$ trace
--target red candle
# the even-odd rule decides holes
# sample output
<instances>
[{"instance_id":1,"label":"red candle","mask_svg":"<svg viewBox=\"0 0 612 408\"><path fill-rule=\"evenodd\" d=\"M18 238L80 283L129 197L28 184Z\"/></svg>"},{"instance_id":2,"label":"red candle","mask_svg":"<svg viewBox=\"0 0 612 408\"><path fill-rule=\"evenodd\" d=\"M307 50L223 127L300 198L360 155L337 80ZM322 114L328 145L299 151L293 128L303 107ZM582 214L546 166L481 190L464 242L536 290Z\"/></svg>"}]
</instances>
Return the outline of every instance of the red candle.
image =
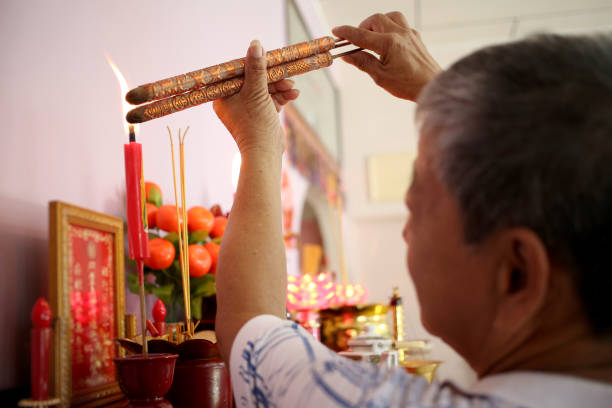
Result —
<instances>
[{"instance_id":1,"label":"red candle","mask_svg":"<svg viewBox=\"0 0 612 408\"><path fill-rule=\"evenodd\" d=\"M164 322L167 312L165 305L161 300L162 299L158 299L155 304L152 312L154 320L154 325L160 334L161 335L166 334L167 328L165 321Z\"/></svg>"},{"instance_id":2,"label":"red candle","mask_svg":"<svg viewBox=\"0 0 612 408\"><path fill-rule=\"evenodd\" d=\"M48 400L49 368L50 346L52 332L51 325L51 310L46 300L42 297L37 300L31 312L31 318L34 328L31 329L31 392L33 400Z\"/></svg>"},{"instance_id":3,"label":"red candle","mask_svg":"<svg viewBox=\"0 0 612 408\"><path fill-rule=\"evenodd\" d=\"M134 128L130 126L129 130L130 143L124 145L125 164L126 174L126 189L128 229L129 256L137 262L138 269L140 300L142 339L143 337L143 353L144 357L148 357L148 348L146 339L146 315L145 308L144 275L143 269L144 265L144 260L149 257L149 252L146 209L144 200L145 196L144 188L142 154L142 146L135 142Z\"/></svg>"},{"instance_id":4,"label":"red candle","mask_svg":"<svg viewBox=\"0 0 612 408\"><path fill-rule=\"evenodd\" d=\"M126 177L127 210L128 228L129 257L137 261L141 261L149 257L148 234L146 230L146 213L145 211L142 174L142 148L141 144L134 142L124 145ZM139 268L139 278L141 282L143 278L141 268Z\"/></svg>"}]
</instances>

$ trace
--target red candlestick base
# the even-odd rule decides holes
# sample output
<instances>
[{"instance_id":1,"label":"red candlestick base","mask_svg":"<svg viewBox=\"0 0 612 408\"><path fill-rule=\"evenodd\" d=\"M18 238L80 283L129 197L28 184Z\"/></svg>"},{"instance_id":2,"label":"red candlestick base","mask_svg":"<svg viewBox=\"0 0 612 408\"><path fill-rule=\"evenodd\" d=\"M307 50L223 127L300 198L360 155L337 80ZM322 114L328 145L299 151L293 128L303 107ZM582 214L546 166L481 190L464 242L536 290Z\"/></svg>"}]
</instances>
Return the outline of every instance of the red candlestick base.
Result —
<instances>
[{"instance_id":1,"label":"red candlestick base","mask_svg":"<svg viewBox=\"0 0 612 408\"><path fill-rule=\"evenodd\" d=\"M166 334L167 332L167 325L166 323L162 321L163 322L154 322L154 325L157 329L160 335L161 336Z\"/></svg>"},{"instance_id":2,"label":"red candlestick base","mask_svg":"<svg viewBox=\"0 0 612 408\"><path fill-rule=\"evenodd\" d=\"M48 400L49 394L48 383L49 385L49 365L50 347L52 332L50 327L44 328L35 328L31 329L31 394L33 400Z\"/></svg>"},{"instance_id":3,"label":"red candlestick base","mask_svg":"<svg viewBox=\"0 0 612 408\"><path fill-rule=\"evenodd\" d=\"M18 402L18 407L32 407L39 408L55 406L60 404L61 400L58 398L53 398L45 400L34 400L30 398L28 399L23 399Z\"/></svg>"}]
</instances>

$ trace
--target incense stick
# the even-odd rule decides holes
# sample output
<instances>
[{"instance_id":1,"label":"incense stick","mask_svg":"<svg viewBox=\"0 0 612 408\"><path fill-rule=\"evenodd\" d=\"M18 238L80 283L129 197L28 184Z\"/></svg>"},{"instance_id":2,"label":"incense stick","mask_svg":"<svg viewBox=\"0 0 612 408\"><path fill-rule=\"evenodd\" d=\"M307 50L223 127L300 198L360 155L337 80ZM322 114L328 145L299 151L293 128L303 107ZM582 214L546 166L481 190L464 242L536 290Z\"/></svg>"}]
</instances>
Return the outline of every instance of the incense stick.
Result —
<instances>
[{"instance_id":1,"label":"incense stick","mask_svg":"<svg viewBox=\"0 0 612 408\"><path fill-rule=\"evenodd\" d=\"M140 282L139 287L139 291L141 315L142 344L142 349L144 358L148 358L148 343L146 337L146 333L147 329L146 324L146 312L145 303L144 282ZM139 272L139 276L143 276L144 262L141 258L137 262Z\"/></svg>"},{"instance_id":2,"label":"incense stick","mask_svg":"<svg viewBox=\"0 0 612 408\"><path fill-rule=\"evenodd\" d=\"M239 76L219 82L216 82L192 91L183 93L137 107L129 111L126 116L127 123L140 123L161 117L215 100L233 95L239 92L244 82L244 76ZM267 83L272 83L311 71L330 66L335 58L340 58L363 50L358 48L347 52L335 55L328 52L317 54L290 62L270 67L267 72Z\"/></svg>"},{"instance_id":3,"label":"incense stick","mask_svg":"<svg viewBox=\"0 0 612 408\"><path fill-rule=\"evenodd\" d=\"M190 335L194 335L191 331L191 312L189 266L188 232L186 208L185 177L184 154L184 141L189 128L188 126L184 131L182 139L179 132L180 167L181 187L181 200L183 216L183 238L185 265L184 271L187 297L186 302L186 318L187 330Z\"/></svg>"},{"instance_id":4,"label":"incense stick","mask_svg":"<svg viewBox=\"0 0 612 408\"><path fill-rule=\"evenodd\" d=\"M190 300L188 289L188 282L186 282L185 266L186 264L186 253L184 244L188 237L183 235L184 231L181 227L181 217L185 215L179 213L178 200L178 192L176 178L176 172L175 157L172 133L168 125L167 127L169 133L170 141L172 162L173 180L175 200L176 205L175 205L177 220L177 231L179 242L179 251L180 261L181 277L183 289L184 303L186 319L190 316L189 310ZM183 217L183 225L187 222ZM179 130L179 145L180 141L180 128ZM188 259L187 264L188 266Z\"/></svg>"},{"instance_id":5,"label":"incense stick","mask_svg":"<svg viewBox=\"0 0 612 408\"><path fill-rule=\"evenodd\" d=\"M195 90L211 84L244 75L246 59L240 58L231 61L154 82L140 86L129 91L126 96L126 100L131 104L135 105ZM267 66L271 67L296 60L350 44L347 40L336 39L328 36L292 45L266 52Z\"/></svg>"}]
</instances>

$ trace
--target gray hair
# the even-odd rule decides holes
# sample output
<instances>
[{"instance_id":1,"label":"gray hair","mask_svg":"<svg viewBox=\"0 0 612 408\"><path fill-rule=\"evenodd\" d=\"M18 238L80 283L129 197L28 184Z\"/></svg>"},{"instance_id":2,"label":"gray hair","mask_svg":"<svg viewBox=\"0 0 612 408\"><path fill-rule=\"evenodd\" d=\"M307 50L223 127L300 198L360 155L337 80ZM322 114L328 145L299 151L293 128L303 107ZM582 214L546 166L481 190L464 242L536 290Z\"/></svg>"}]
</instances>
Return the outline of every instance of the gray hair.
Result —
<instances>
[{"instance_id":1,"label":"gray hair","mask_svg":"<svg viewBox=\"0 0 612 408\"><path fill-rule=\"evenodd\" d=\"M608 294L612 283L612 35L580 36L539 35L522 41L484 48L458 61L429 84L419 97L417 114L422 136L434 138L439 158L437 165L439 177L458 200L462 214L465 239L470 243L481 242L492 233L503 228L518 226L530 228L541 238L554 261L566 266L572 272L587 315L596 333L612 332L612 297Z\"/></svg>"}]
</instances>

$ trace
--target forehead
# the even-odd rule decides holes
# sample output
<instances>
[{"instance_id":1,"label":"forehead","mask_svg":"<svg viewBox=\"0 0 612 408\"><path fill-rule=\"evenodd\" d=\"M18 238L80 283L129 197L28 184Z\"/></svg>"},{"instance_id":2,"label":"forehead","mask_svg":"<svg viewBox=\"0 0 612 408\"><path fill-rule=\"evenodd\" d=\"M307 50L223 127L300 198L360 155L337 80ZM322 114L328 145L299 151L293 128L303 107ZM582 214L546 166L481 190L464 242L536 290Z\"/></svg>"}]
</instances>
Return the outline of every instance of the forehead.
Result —
<instances>
[{"instance_id":1,"label":"forehead","mask_svg":"<svg viewBox=\"0 0 612 408\"><path fill-rule=\"evenodd\" d=\"M418 153L414 163L413 183L414 199L419 201L422 206L430 212L447 211L453 206L453 198L446 186L440 178L437 169L438 152L432 137L420 137L418 144Z\"/></svg>"},{"instance_id":2,"label":"forehead","mask_svg":"<svg viewBox=\"0 0 612 408\"><path fill-rule=\"evenodd\" d=\"M427 177L425 178L433 177L437 178L436 166L437 152L431 137L426 137L422 136L419 138L418 145L417 156L414 163L415 178L416 180L417 173L419 178Z\"/></svg>"}]
</instances>

